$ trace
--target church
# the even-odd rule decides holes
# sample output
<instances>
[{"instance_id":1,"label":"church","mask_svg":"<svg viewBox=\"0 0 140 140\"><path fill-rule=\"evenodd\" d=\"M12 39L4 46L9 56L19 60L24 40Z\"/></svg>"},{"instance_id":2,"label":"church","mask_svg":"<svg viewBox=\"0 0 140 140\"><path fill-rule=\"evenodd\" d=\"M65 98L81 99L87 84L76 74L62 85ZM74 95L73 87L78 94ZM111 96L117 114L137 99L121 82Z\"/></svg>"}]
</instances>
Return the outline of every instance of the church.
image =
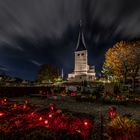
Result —
<instances>
[{"instance_id":1,"label":"church","mask_svg":"<svg viewBox=\"0 0 140 140\"><path fill-rule=\"evenodd\" d=\"M96 77L95 68L94 66L89 66L88 63L88 53L85 42L84 35L82 29L82 25L80 22L80 29L79 33L78 40L75 52L75 58L74 71L72 73L68 74L68 81L74 81L78 82L85 81L95 81Z\"/></svg>"}]
</instances>

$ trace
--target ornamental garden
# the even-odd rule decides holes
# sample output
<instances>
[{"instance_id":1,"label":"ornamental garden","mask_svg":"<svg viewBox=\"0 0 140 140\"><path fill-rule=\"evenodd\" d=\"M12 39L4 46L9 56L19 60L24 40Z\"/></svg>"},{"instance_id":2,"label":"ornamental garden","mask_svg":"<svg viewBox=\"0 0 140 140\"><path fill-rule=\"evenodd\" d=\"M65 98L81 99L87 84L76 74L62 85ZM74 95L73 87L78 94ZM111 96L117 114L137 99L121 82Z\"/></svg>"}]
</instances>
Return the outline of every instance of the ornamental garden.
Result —
<instances>
[{"instance_id":1,"label":"ornamental garden","mask_svg":"<svg viewBox=\"0 0 140 140\"><path fill-rule=\"evenodd\" d=\"M92 93L88 91L81 92L75 91L67 90L63 87L54 87L42 89L38 89L38 93L31 94L19 96L19 95L14 96L4 97L0 99L0 132L1 140L8 140L23 139L30 140L45 139L56 140L54 139L63 140L77 140L81 139L86 140L91 140L93 139L98 140L107 139L118 140L122 139L126 140L133 139L138 140L140 136L140 111L140 100L138 97L125 95L126 96L107 94L108 95L100 94L103 88L102 86ZM54 89L51 92L50 89Z\"/></svg>"}]
</instances>

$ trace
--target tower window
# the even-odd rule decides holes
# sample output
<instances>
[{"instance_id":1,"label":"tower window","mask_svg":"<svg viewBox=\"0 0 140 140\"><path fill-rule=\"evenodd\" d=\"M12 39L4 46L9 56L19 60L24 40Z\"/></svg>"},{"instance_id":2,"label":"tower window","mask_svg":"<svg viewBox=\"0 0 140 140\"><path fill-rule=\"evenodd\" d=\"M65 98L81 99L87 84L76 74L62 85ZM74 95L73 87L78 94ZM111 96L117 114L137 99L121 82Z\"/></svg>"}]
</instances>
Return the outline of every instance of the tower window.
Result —
<instances>
[{"instance_id":1,"label":"tower window","mask_svg":"<svg viewBox=\"0 0 140 140\"><path fill-rule=\"evenodd\" d=\"M80 54L83 56L84 56L84 53Z\"/></svg>"},{"instance_id":2,"label":"tower window","mask_svg":"<svg viewBox=\"0 0 140 140\"><path fill-rule=\"evenodd\" d=\"M77 56L80 56L80 54L77 54Z\"/></svg>"}]
</instances>

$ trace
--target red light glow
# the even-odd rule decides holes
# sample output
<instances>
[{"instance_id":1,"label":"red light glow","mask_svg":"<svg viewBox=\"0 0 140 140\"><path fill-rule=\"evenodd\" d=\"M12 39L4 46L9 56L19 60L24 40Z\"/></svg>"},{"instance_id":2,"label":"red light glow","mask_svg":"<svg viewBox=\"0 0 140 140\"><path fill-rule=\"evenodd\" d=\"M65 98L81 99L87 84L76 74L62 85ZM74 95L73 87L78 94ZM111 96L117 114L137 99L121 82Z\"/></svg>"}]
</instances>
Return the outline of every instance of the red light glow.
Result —
<instances>
[{"instance_id":1,"label":"red light glow","mask_svg":"<svg viewBox=\"0 0 140 140\"><path fill-rule=\"evenodd\" d=\"M84 139L85 140L87 140L90 134L90 130L91 130L93 125L93 121L90 120L85 118L82 119L78 117L73 117L71 116L67 118L67 117L63 112L62 114L62 110L55 108L55 106L54 104L50 104L49 111L46 110L44 113L44 109L42 113L42 108L40 108L39 109L39 111L34 108L34 106L29 105L24 102L24 104L17 104L16 102L12 103L8 104L1 109L4 109L0 111L0 131L9 132L22 131L27 130L38 127L42 127L42 126L57 132L59 130L64 130L67 132L73 134L71 135L79 133ZM0 104L2 100L4 103L4 100L3 98L0 102ZM9 111L9 107L13 108ZM10 102L8 99L7 102ZM41 109L41 113L40 110L40 109ZM7 118L8 115L8 120ZM6 115L6 119L5 117Z\"/></svg>"},{"instance_id":2,"label":"red light glow","mask_svg":"<svg viewBox=\"0 0 140 140\"><path fill-rule=\"evenodd\" d=\"M87 126L88 124L87 120L86 122L85 120L84 125Z\"/></svg>"},{"instance_id":3,"label":"red light glow","mask_svg":"<svg viewBox=\"0 0 140 140\"><path fill-rule=\"evenodd\" d=\"M4 100L1 100L1 104L4 105Z\"/></svg>"},{"instance_id":4,"label":"red light glow","mask_svg":"<svg viewBox=\"0 0 140 140\"><path fill-rule=\"evenodd\" d=\"M44 119L41 117L39 117L39 121L42 121Z\"/></svg>"},{"instance_id":5,"label":"red light glow","mask_svg":"<svg viewBox=\"0 0 140 140\"><path fill-rule=\"evenodd\" d=\"M108 113L108 117L111 118L115 118L117 116L117 112L115 107L110 107Z\"/></svg>"},{"instance_id":6,"label":"red light glow","mask_svg":"<svg viewBox=\"0 0 140 140\"><path fill-rule=\"evenodd\" d=\"M45 120L44 123L47 124L48 124L48 120Z\"/></svg>"},{"instance_id":7,"label":"red light glow","mask_svg":"<svg viewBox=\"0 0 140 140\"><path fill-rule=\"evenodd\" d=\"M15 108L17 108L17 104L15 102L13 106Z\"/></svg>"},{"instance_id":8,"label":"red light glow","mask_svg":"<svg viewBox=\"0 0 140 140\"><path fill-rule=\"evenodd\" d=\"M50 104L50 111L53 112L55 107L55 105L54 104Z\"/></svg>"},{"instance_id":9,"label":"red light glow","mask_svg":"<svg viewBox=\"0 0 140 140\"><path fill-rule=\"evenodd\" d=\"M24 103L23 108L24 109L26 109L26 105Z\"/></svg>"},{"instance_id":10,"label":"red light glow","mask_svg":"<svg viewBox=\"0 0 140 140\"><path fill-rule=\"evenodd\" d=\"M35 115L35 113L33 112L29 115L32 117L36 116Z\"/></svg>"},{"instance_id":11,"label":"red light glow","mask_svg":"<svg viewBox=\"0 0 140 140\"><path fill-rule=\"evenodd\" d=\"M49 118L52 118L52 114L49 114Z\"/></svg>"},{"instance_id":12,"label":"red light glow","mask_svg":"<svg viewBox=\"0 0 140 140\"><path fill-rule=\"evenodd\" d=\"M2 112L0 112L0 117L4 115L4 113Z\"/></svg>"}]
</instances>

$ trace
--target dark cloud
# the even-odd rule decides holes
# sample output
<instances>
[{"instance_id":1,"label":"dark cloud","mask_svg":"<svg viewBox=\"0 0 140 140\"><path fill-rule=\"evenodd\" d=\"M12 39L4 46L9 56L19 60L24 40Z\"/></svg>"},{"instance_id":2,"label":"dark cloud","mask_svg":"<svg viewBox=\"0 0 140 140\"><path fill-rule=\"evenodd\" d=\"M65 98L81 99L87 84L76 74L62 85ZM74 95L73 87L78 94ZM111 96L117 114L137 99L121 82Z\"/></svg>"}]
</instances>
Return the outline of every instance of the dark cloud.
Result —
<instances>
[{"instance_id":1,"label":"dark cloud","mask_svg":"<svg viewBox=\"0 0 140 140\"><path fill-rule=\"evenodd\" d=\"M78 35L79 28L78 24L80 19L82 19L84 24L84 31L87 47L89 51L89 63L96 66L97 72L99 72L103 63L105 51L110 47L116 42L123 39L132 39L140 37L140 30L139 26L140 22L140 10L139 6L140 4L139 0L131 1L133 0L13 0L15 1L7 0L1 0L0 3L0 63L0 68L7 72L6 73L24 78L25 79L35 79L38 68L41 64L47 63L51 63L59 67L60 69L63 68L65 73L67 73L73 70L74 52L76 46Z\"/></svg>"},{"instance_id":2,"label":"dark cloud","mask_svg":"<svg viewBox=\"0 0 140 140\"><path fill-rule=\"evenodd\" d=\"M3 73L4 71L4 73L8 71L8 70L5 66L1 65L0 66L0 72Z\"/></svg>"}]
</instances>

